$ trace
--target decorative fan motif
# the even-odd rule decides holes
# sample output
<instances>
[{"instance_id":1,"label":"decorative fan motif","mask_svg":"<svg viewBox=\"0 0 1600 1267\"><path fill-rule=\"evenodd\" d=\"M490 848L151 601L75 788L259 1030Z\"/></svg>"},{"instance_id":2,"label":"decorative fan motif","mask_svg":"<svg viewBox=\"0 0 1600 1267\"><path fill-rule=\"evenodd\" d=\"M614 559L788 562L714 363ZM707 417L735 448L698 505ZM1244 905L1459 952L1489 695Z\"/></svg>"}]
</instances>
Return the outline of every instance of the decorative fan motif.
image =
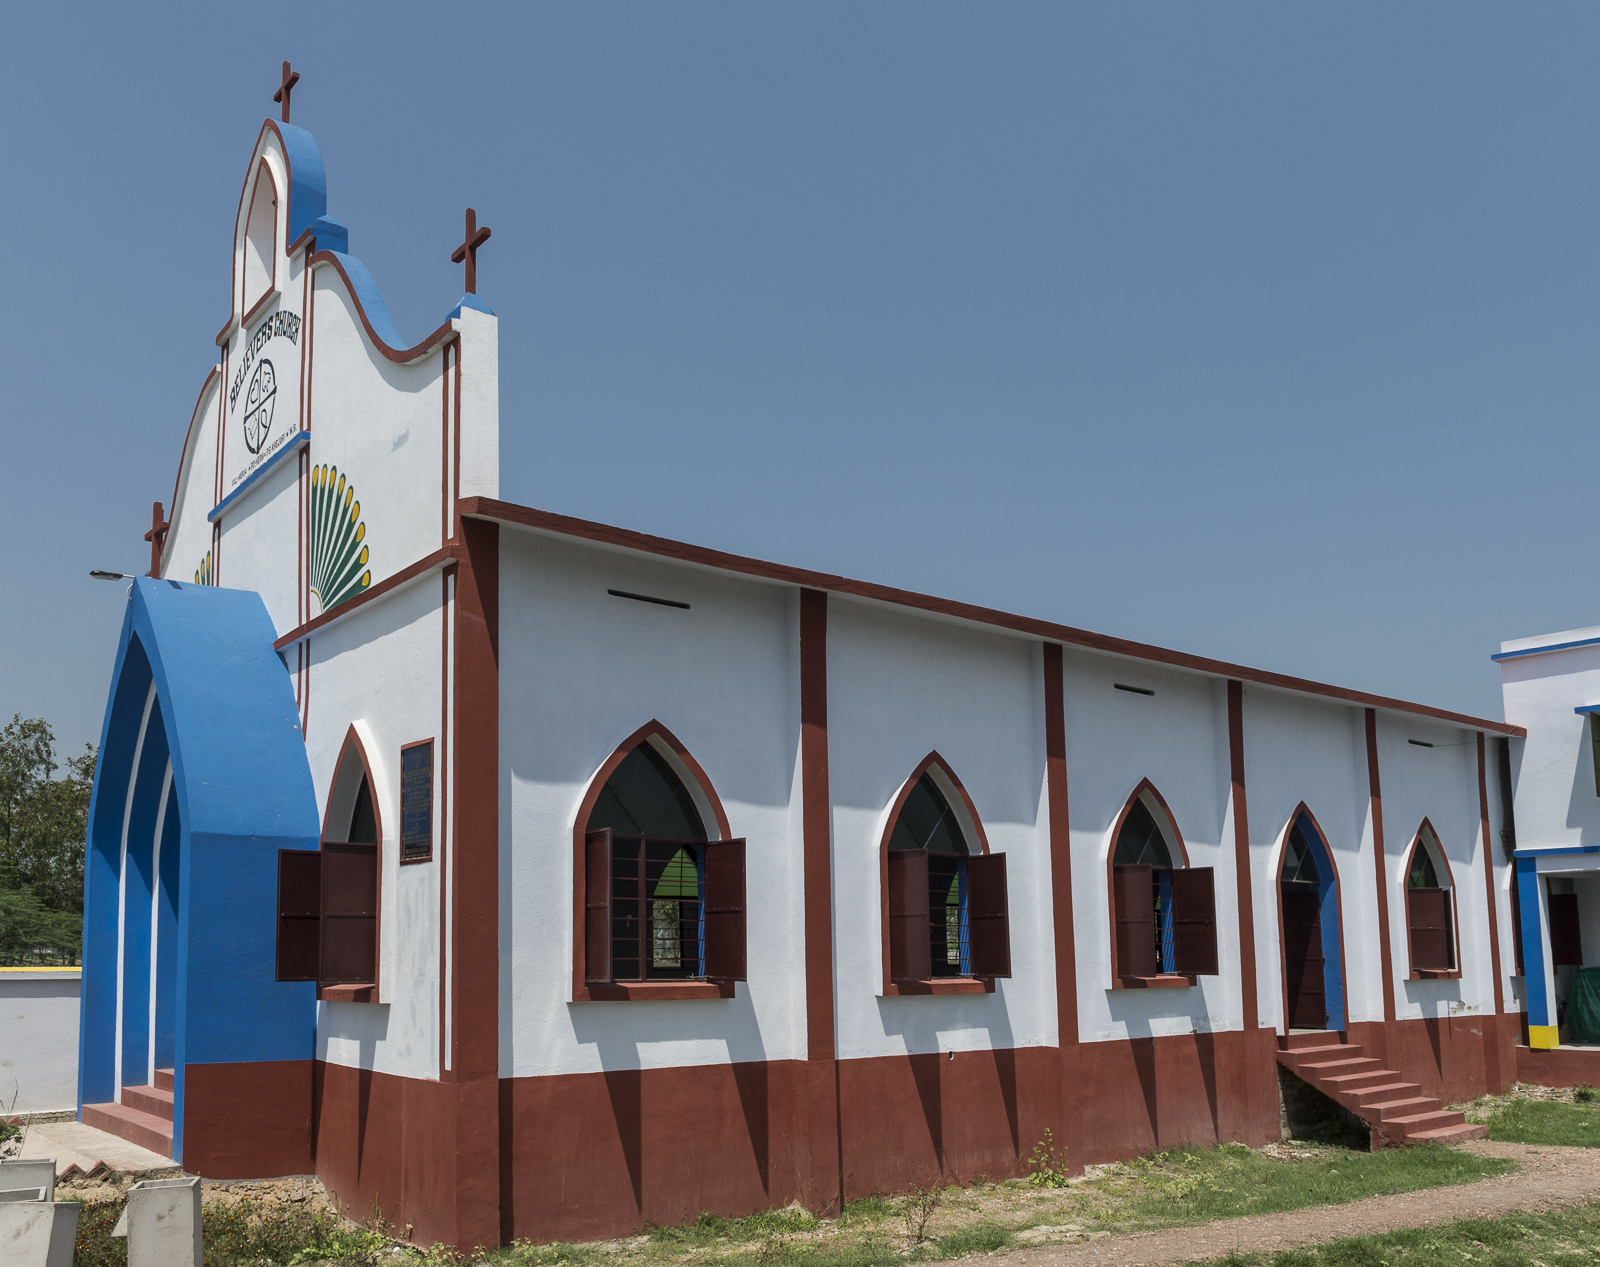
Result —
<instances>
[{"instance_id":1,"label":"decorative fan motif","mask_svg":"<svg viewBox=\"0 0 1600 1267\"><path fill-rule=\"evenodd\" d=\"M360 503L354 499L353 488L331 464L312 468L310 504L310 589L316 595L322 611L327 612L371 585L368 546L364 543L365 526L360 517Z\"/></svg>"},{"instance_id":2,"label":"decorative fan motif","mask_svg":"<svg viewBox=\"0 0 1600 1267\"><path fill-rule=\"evenodd\" d=\"M209 585L213 584L212 575L212 552L208 550L194 577L195 584Z\"/></svg>"}]
</instances>

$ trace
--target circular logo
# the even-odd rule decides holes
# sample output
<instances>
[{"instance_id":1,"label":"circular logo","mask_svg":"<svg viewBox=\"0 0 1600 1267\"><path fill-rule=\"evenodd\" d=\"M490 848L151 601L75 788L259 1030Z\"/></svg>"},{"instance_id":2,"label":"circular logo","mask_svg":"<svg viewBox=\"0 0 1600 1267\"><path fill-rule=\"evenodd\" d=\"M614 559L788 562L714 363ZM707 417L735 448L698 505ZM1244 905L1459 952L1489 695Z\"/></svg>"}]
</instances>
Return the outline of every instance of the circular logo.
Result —
<instances>
[{"instance_id":1,"label":"circular logo","mask_svg":"<svg viewBox=\"0 0 1600 1267\"><path fill-rule=\"evenodd\" d=\"M247 447L252 454L259 454L271 429L276 395L275 371L270 360L263 359L259 363L250 383L243 422L244 436Z\"/></svg>"}]
</instances>

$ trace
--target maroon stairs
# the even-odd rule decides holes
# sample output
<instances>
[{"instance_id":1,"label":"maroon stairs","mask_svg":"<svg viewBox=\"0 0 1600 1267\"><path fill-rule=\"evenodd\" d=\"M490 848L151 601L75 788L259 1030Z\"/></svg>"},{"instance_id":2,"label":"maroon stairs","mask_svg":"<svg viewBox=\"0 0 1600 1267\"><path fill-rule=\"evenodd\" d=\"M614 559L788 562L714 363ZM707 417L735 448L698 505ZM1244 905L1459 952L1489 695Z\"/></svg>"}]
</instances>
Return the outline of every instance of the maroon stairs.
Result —
<instances>
[{"instance_id":1,"label":"maroon stairs","mask_svg":"<svg viewBox=\"0 0 1600 1267\"><path fill-rule=\"evenodd\" d=\"M1344 1035L1333 1030L1290 1034L1277 1052L1277 1061L1292 1073L1370 1124L1372 1148L1428 1141L1451 1143L1487 1137L1487 1126L1466 1124L1463 1113L1445 1111L1440 1100L1422 1095L1419 1083L1405 1081L1403 1073L1381 1067L1384 1062L1362 1055L1362 1045L1344 1041Z\"/></svg>"},{"instance_id":2,"label":"maroon stairs","mask_svg":"<svg viewBox=\"0 0 1600 1267\"><path fill-rule=\"evenodd\" d=\"M173 1152L174 1108L174 1070L158 1069L155 1073L155 1086L123 1087L122 1103L85 1104L81 1115L84 1123L170 1158Z\"/></svg>"}]
</instances>

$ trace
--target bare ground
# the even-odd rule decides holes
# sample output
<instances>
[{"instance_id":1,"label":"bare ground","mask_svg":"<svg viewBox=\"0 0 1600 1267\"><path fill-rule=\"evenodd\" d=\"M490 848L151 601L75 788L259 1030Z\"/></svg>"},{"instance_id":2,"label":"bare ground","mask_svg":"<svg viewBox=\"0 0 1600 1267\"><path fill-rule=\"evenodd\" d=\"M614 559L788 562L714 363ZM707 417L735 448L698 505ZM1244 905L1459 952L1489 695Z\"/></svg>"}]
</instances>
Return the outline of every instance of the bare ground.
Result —
<instances>
[{"instance_id":1,"label":"bare ground","mask_svg":"<svg viewBox=\"0 0 1600 1267\"><path fill-rule=\"evenodd\" d=\"M1482 1156L1514 1159L1521 1170L1470 1184L1370 1198L1345 1204L1215 1221L1205 1224L1118 1236L1101 1236L1071 1244L1047 1245L1009 1252L1006 1257L1020 1267L1154 1267L1205 1260L1231 1253L1273 1253L1345 1238L1440 1224L1464 1218L1492 1218L1519 1211L1546 1210L1575 1205L1600 1198L1600 1149L1490 1142L1485 1140L1459 1146Z\"/></svg>"}]
</instances>

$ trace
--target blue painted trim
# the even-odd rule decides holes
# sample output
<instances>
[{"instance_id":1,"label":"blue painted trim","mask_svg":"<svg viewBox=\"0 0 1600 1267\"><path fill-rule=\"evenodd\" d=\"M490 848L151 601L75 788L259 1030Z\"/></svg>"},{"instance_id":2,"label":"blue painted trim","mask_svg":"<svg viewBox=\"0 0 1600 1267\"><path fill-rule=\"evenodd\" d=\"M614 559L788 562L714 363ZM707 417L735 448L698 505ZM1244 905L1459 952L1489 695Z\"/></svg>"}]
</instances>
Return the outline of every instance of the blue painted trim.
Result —
<instances>
[{"instance_id":1,"label":"blue painted trim","mask_svg":"<svg viewBox=\"0 0 1600 1267\"><path fill-rule=\"evenodd\" d=\"M1579 706L1574 708L1574 713L1580 715L1584 715L1600 713L1600 703L1593 705Z\"/></svg>"},{"instance_id":2,"label":"blue painted trim","mask_svg":"<svg viewBox=\"0 0 1600 1267\"><path fill-rule=\"evenodd\" d=\"M1571 846L1563 847L1517 849L1515 854L1516 858L1534 858L1546 856L1555 856L1600 853L1600 846Z\"/></svg>"},{"instance_id":3,"label":"blue painted trim","mask_svg":"<svg viewBox=\"0 0 1600 1267\"><path fill-rule=\"evenodd\" d=\"M249 492L271 471L291 454L297 452L309 442L310 432L302 430L291 440L285 444L210 511L207 516L208 522L214 523L229 511L235 503Z\"/></svg>"},{"instance_id":4,"label":"blue painted trim","mask_svg":"<svg viewBox=\"0 0 1600 1267\"><path fill-rule=\"evenodd\" d=\"M447 320L458 318L461 314L463 309L469 309L493 316L497 315L474 294L464 294L453 310L447 316Z\"/></svg>"},{"instance_id":5,"label":"blue painted trim","mask_svg":"<svg viewBox=\"0 0 1600 1267\"><path fill-rule=\"evenodd\" d=\"M325 171L320 151L311 133L293 125L271 121L278 130L288 162L290 180L287 242L292 243L319 218L325 215L327 207L327 188Z\"/></svg>"},{"instance_id":6,"label":"blue painted trim","mask_svg":"<svg viewBox=\"0 0 1600 1267\"><path fill-rule=\"evenodd\" d=\"M1324 992L1328 1029L1343 1033L1347 1024L1344 991L1339 897L1335 871L1327 844L1308 815L1301 814L1297 821L1302 836L1314 852L1319 878L1319 922L1324 960Z\"/></svg>"},{"instance_id":7,"label":"blue painted trim","mask_svg":"<svg viewBox=\"0 0 1600 1267\"><path fill-rule=\"evenodd\" d=\"M1520 649L1491 655L1491 660L1497 662L1539 654L1593 645L1600 645L1600 637Z\"/></svg>"},{"instance_id":8,"label":"blue painted trim","mask_svg":"<svg viewBox=\"0 0 1600 1267\"><path fill-rule=\"evenodd\" d=\"M373 277L363 263L355 257L342 252L330 251L344 269L354 293L374 331L389 346L399 349L407 346L398 334Z\"/></svg>"},{"instance_id":9,"label":"blue painted trim","mask_svg":"<svg viewBox=\"0 0 1600 1267\"><path fill-rule=\"evenodd\" d=\"M1520 851L1516 861L1516 876L1519 904L1528 1024L1542 1026L1549 1025L1549 1002L1545 981L1544 940L1541 928L1539 886L1535 860L1531 857L1521 856Z\"/></svg>"},{"instance_id":10,"label":"blue painted trim","mask_svg":"<svg viewBox=\"0 0 1600 1267\"><path fill-rule=\"evenodd\" d=\"M313 222L311 228L317 242L317 249L343 254L348 254L348 228L340 222L324 215Z\"/></svg>"}]
</instances>

